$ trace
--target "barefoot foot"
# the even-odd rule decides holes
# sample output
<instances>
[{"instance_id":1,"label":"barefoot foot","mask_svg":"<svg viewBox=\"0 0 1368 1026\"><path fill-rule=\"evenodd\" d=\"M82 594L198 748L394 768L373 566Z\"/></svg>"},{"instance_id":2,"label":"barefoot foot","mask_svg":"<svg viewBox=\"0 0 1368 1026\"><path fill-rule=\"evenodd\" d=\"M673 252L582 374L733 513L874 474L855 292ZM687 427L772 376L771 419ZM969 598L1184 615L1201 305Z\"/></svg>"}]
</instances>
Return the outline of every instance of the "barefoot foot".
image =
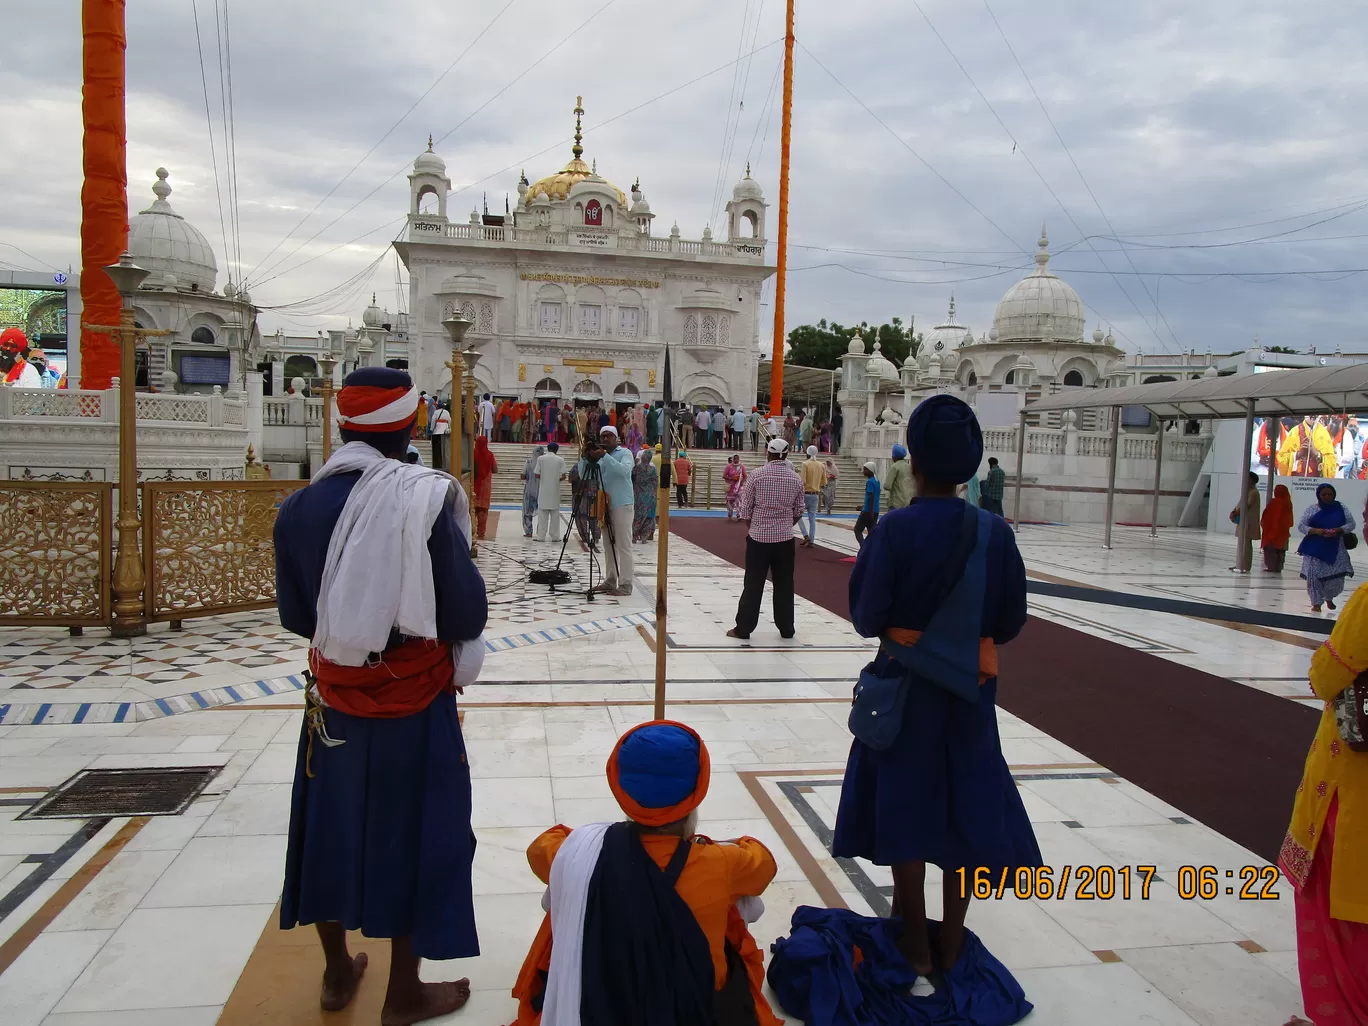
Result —
<instances>
[{"instance_id":1,"label":"barefoot foot","mask_svg":"<svg viewBox=\"0 0 1368 1026\"><path fill-rule=\"evenodd\" d=\"M334 975L325 970L320 1000L320 1005L323 1011L340 1011L350 1003L355 994L368 963L368 956L364 951L354 956L347 965L344 971Z\"/></svg>"},{"instance_id":2,"label":"barefoot foot","mask_svg":"<svg viewBox=\"0 0 1368 1026\"><path fill-rule=\"evenodd\" d=\"M899 942L898 947L903 956L919 976L929 978L934 969L934 963L928 947L913 944L906 935Z\"/></svg>"},{"instance_id":3,"label":"barefoot foot","mask_svg":"<svg viewBox=\"0 0 1368 1026\"><path fill-rule=\"evenodd\" d=\"M462 979L455 982L441 983L423 983L414 994L405 996L404 1000L397 1000L387 997L381 1016L381 1026L406 1026L455 1012L466 1004L470 996L469 979Z\"/></svg>"}]
</instances>

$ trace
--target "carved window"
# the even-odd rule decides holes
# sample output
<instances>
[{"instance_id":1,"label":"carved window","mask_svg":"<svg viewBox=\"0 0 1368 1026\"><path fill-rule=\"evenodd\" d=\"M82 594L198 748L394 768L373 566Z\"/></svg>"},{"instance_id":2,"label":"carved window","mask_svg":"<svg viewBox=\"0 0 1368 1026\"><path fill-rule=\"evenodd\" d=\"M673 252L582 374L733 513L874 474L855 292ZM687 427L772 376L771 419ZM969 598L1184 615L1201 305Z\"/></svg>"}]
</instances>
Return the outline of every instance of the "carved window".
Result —
<instances>
[{"instance_id":1,"label":"carved window","mask_svg":"<svg viewBox=\"0 0 1368 1026\"><path fill-rule=\"evenodd\" d=\"M199 326L191 334L191 339L192 343L199 345L211 346L216 344L216 340L213 330L205 326Z\"/></svg>"},{"instance_id":2,"label":"carved window","mask_svg":"<svg viewBox=\"0 0 1368 1026\"><path fill-rule=\"evenodd\" d=\"M702 323L701 340L702 344L707 345L718 345L718 333L717 318L712 315L705 315Z\"/></svg>"},{"instance_id":3,"label":"carved window","mask_svg":"<svg viewBox=\"0 0 1368 1026\"><path fill-rule=\"evenodd\" d=\"M1063 380L1064 386L1083 386L1084 382L1082 374L1077 370L1072 370L1067 372Z\"/></svg>"},{"instance_id":4,"label":"carved window","mask_svg":"<svg viewBox=\"0 0 1368 1026\"><path fill-rule=\"evenodd\" d=\"M691 314L686 319L683 332L683 344L688 345L696 345L698 342L698 321L696 315Z\"/></svg>"},{"instance_id":5,"label":"carved window","mask_svg":"<svg viewBox=\"0 0 1368 1026\"><path fill-rule=\"evenodd\" d=\"M540 323L542 332L548 334L559 334L561 330L561 304L553 302L541 302L540 307Z\"/></svg>"},{"instance_id":6,"label":"carved window","mask_svg":"<svg viewBox=\"0 0 1368 1026\"><path fill-rule=\"evenodd\" d=\"M725 316L720 319L719 331L720 329L720 344L724 346L730 345L731 326L731 317Z\"/></svg>"},{"instance_id":7,"label":"carved window","mask_svg":"<svg viewBox=\"0 0 1368 1026\"><path fill-rule=\"evenodd\" d=\"M477 315L475 306L472 301L467 300L462 303L461 310L461 314L463 318L471 322L473 326L476 322Z\"/></svg>"},{"instance_id":8,"label":"carved window","mask_svg":"<svg viewBox=\"0 0 1368 1026\"><path fill-rule=\"evenodd\" d=\"M584 222L587 226L600 227L603 223L603 210L602 206L598 200L590 200L585 207L584 212Z\"/></svg>"},{"instance_id":9,"label":"carved window","mask_svg":"<svg viewBox=\"0 0 1368 1026\"><path fill-rule=\"evenodd\" d=\"M492 334L494 330L493 308L491 302L482 302L479 309L478 332L484 334Z\"/></svg>"},{"instance_id":10,"label":"carved window","mask_svg":"<svg viewBox=\"0 0 1368 1026\"><path fill-rule=\"evenodd\" d=\"M618 336L625 338L637 338L639 334L640 310L635 307L621 307L618 312Z\"/></svg>"},{"instance_id":11,"label":"carved window","mask_svg":"<svg viewBox=\"0 0 1368 1026\"><path fill-rule=\"evenodd\" d=\"M579 318L579 333L583 336L598 337L602 332L602 306L594 304L582 304L578 306Z\"/></svg>"}]
</instances>

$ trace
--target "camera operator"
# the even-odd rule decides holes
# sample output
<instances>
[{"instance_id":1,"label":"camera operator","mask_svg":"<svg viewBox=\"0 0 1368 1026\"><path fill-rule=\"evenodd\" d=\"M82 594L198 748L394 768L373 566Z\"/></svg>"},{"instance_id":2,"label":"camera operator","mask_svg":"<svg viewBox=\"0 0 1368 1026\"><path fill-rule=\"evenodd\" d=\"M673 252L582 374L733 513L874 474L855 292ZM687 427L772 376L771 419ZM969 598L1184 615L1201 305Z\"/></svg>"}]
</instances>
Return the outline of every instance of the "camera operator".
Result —
<instances>
[{"instance_id":1,"label":"camera operator","mask_svg":"<svg viewBox=\"0 0 1368 1026\"><path fill-rule=\"evenodd\" d=\"M578 467L580 477L587 477L595 467L607 498L608 512L605 523L607 537L605 547L605 580L596 590L606 594L622 596L633 594L633 556L631 542L631 528L634 515L634 495L632 481L633 458L629 450L620 446L616 427L604 426L599 433L597 443L591 441L586 446Z\"/></svg>"}]
</instances>

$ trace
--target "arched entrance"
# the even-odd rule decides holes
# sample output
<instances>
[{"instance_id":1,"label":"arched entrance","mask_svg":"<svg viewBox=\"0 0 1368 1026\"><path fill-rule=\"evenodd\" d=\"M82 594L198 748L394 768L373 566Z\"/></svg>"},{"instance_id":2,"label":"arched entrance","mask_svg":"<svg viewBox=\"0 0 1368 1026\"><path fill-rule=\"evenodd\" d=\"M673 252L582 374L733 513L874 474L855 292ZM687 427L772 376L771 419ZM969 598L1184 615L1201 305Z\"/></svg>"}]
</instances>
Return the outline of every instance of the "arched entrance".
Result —
<instances>
[{"instance_id":1,"label":"arched entrance","mask_svg":"<svg viewBox=\"0 0 1368 1026\"><path fill-rule=\"evenodd\" d=\"M601 403L604 395L601 386L591 379L586 378L577 383L572 390L571 397L577 405L582 404Z\"/></svg>"},{"instance_id":2,"label":"arched entrance","mask_svg":"<svg viewBox=\"0 0 1368 1026\"><path fill-rule=\"evenodd\" d=\"M559 399L563 393L559 381L549 376L539 380L534 387L534 397L538 399Z\"/></svg>"}]
</instances>

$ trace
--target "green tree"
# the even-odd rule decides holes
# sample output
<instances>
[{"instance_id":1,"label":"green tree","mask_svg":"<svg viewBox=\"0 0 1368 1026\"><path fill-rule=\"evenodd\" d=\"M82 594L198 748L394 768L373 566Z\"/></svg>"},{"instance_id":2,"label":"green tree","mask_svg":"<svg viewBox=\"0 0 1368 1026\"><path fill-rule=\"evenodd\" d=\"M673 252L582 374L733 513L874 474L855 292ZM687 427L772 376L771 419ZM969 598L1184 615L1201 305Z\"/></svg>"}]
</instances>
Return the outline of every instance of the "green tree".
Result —
<instances>
[{"instance_id":1,"label":"green tree","mask_svg":"<svg viewBox=\"0 0 1368 1026\"><path fill-rule=\"evenodd\" d=\"M789 348L785 361L794 365L827 369L834 369L840 366L840 358L846 354L855 326L848 327L822 319L815 325L802 325L792 330L788 337ZM902 319L896 316L889 322L876 327L864 321L857 327L868 353L876 341L881 343L883 355L899 366L910 356L916 357L923 336L914 334L904 326Z\"/></svg>"}]
</instances>

